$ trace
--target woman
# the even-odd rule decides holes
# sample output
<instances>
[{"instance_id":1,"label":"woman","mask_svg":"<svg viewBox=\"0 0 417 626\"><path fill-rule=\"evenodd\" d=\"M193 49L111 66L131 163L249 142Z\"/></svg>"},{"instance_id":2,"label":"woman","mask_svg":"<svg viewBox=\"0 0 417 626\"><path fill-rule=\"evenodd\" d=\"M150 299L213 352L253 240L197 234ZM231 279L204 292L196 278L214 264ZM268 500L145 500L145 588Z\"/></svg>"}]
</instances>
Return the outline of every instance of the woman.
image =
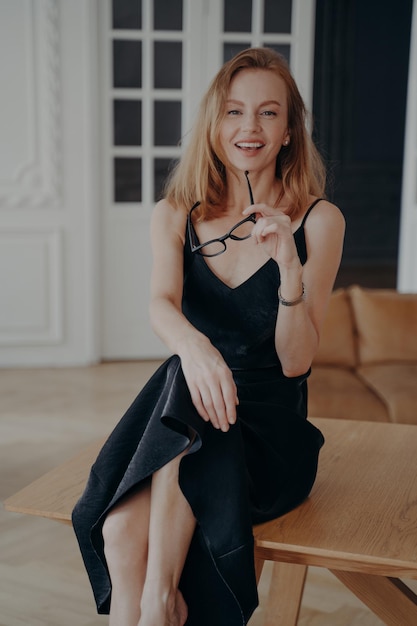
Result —
<instances>
[{"instance_id":1,"label":"woman","mask_svg":"<svg viewBox=\"0 0 417 626\"><path fill-rule=\"evenodd\" d=\"M253 559L252 524L271 519L293 508L307 497L315 478L322 435L307 419L306 383L341 256L345 222L338 208L324 200L324 175L322 163L305 128L305 107L284 59L269 49L249 49L237 55L220 70L205 96L190 144L167 186L166 197L155 206L151 230L154 259L150 311L154 329L174 355L153 376L110 436L92 469L86 490L74 511L73 520L100 613L110 612L111 626L238 626L246 624L257 604Z\"/></svg>"}]
</instances>

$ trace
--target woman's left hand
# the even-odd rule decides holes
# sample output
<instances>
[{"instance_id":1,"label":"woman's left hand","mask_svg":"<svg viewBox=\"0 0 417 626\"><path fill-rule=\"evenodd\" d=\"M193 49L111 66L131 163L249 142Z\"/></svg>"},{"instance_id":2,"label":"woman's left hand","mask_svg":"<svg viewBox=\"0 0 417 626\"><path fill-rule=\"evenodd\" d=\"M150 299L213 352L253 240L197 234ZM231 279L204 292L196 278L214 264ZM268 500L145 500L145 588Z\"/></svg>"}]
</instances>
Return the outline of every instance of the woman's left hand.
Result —
<instances>
[{"instance_id":1,"label":"woman's left hand","mask_svg":"<svg viewBox=\"0 0 417 626\"><path fill-rule=\"evenodd\" d=\"M242 214L245 215L255 212L257 217L257 221L252 230L252 236L258 244L262 245L268 255L275 260L280 267L291 267L294 263L299 266L299 259L292 231L292 223L290 217L281 211L273 208L265 204L260 203L249 206Z\"/></svg>"}]
</instances>

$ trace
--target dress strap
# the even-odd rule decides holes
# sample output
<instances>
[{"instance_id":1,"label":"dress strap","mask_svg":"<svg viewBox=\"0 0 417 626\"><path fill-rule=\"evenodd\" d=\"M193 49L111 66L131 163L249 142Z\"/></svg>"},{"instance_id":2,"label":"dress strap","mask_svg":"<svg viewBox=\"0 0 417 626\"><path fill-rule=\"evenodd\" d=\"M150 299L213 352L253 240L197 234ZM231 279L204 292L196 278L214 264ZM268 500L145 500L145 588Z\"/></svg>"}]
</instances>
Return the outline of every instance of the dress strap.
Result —
<instances>
[{"instance_id":1,"label":"dress strap","mask_svg":"<svg viewBox=\"0 0 417 626\"><path fill-rule=\"evenodd\" d=\"M196 255L192 253L190 241L190 235L189 230L188 219L187 222L185 232L184 255L184 276L191 266L196 256ZM190 228L193 228L192 223Z\"/></svg>"},{"instance_id":2,"label":"dress strap","mask_svg":"<svg viewBox=\"0 0 417 626\"><path fill-rule=\"evenodd\" d=\"M325 198L317 198L310 206L306 212L301 223L300 228L303 228L308 217L310 213L314 207L317 203L324 199Z\"/></svg>"}]
</instances>

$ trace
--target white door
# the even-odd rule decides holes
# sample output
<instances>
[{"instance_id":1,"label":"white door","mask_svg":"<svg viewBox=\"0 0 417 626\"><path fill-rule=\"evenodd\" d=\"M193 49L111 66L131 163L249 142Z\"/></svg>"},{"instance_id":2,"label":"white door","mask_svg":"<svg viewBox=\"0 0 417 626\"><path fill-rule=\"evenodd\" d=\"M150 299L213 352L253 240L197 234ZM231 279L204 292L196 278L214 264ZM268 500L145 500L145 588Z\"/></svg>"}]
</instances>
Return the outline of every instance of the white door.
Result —
<instances>
[{"instance_id":1,"label":"white door","mask_svg":"<svg viewBox=\"0 0 417 626\"><path fill-rule=\"evenodd\" d=\"M163 181L170 166L180 155L179 139L186 136L202 93L224 60L246 47L267 45L276 49L287 57L309 108L311 102L313 63L314 0L141 0L104 0L99 4L100 14L99 27L100 37L102 124L101 140L102 170L101 200L102 222L102 315L101 334L102 356L105 360L166 357L166 349L151 331L148 312L151 259L149 240L149 220L152 207L160 195Z\"/></svg>"}]
</instances>

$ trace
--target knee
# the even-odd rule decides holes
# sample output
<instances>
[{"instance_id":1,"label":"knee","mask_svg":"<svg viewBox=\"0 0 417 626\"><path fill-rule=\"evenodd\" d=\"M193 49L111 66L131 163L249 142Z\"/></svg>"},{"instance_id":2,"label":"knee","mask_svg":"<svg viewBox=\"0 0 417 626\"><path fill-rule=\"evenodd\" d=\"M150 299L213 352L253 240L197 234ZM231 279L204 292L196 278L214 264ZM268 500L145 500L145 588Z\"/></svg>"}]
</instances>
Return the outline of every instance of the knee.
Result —
<instances>
[{"instance_id":1,"label":"knee","mask_svg":"<svg viewBox=\"0 0 417 626\"><path fill-rule=\"evenodd\" d=\"M120 520L118 520L115 514L109 513L106 517L102 529L102 533L104 545L104 551L107 557L111 555L113 551L116 552L123 546L123 525Z\"/></svg>"},{"instance_id":2,"label":"knee","mask_svg":"<svg viewBox=\"0 0 417 626\"><path fill-rule=\"evenodd\" d=\"M134 563L141 564L147 562L148 542L148 537L133 518L115 513L110 512L105 519L102 530L104 545L104 552L108 563L130 564L130 566Z\"/></svg>"}]
</instances>

